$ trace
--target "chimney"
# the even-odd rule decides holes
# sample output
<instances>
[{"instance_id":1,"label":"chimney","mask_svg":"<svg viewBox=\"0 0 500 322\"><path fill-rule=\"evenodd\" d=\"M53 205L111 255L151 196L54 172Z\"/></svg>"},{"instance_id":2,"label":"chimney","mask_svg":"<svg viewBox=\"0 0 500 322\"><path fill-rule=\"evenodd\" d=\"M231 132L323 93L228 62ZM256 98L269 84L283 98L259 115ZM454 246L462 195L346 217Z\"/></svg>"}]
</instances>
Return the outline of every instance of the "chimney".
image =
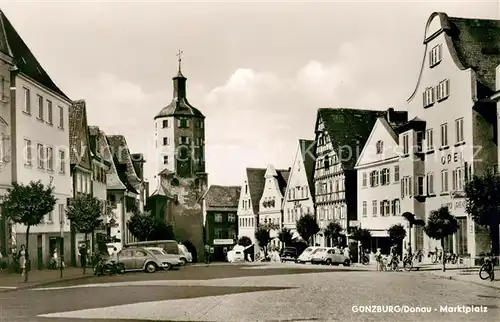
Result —
<instances>
[{"instance_id":1,"label":"chimney","mask_svg":"<svg viewBox=\"0 0 500 322\"><path fill-rule=\"evenodd\" d=\"M396 121L395 116L395 112L393 107L388 108L386 118L386 119L388 122L390 124Z\"/></svg>"}]
</instances>

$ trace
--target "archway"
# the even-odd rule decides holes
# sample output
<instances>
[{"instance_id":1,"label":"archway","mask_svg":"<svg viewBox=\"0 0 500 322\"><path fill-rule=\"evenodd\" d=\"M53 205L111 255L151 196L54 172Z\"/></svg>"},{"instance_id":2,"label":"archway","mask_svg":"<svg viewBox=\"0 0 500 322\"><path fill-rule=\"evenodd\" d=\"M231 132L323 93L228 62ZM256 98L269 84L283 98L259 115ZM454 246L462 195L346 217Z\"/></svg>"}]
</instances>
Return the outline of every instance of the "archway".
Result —
<instances>
[{"instance_id":1,"label":"archway","mask_svg":"<svg viewBox=\"0 0 500 322\"><path fill-rule=\"evenodd\" d=\"M193 263L196 263L197 261L197 252L196 247L189 241L187 240L181 243L184 245L186 245L185 246L191 254L193 259Z\"/></svg>"}]
</instances>

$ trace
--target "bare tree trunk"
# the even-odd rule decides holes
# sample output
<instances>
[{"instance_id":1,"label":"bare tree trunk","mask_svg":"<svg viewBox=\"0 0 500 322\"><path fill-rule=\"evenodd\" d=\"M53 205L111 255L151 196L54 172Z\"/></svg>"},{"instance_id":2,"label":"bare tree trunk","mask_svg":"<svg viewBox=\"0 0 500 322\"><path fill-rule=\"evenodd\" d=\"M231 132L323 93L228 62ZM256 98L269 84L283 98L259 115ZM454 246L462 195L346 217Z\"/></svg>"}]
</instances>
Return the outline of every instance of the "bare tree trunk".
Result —
<instances>
[{"instance_id":1,"label":"bare tree trunk","mask_svg":"<svg viewBox=\"0 0 500 322\"><path fill-rule=\"evenodd\" d=\"M442 255L441 258L443 267L442 270L444 272L446 271L445 262L445 257L444 242L444 238L441 238Z\"/></svg>"},{"instance_id":2,"label":"bare tree trunk","mask_svg":"<svg viewBox=\"0 0 500 322\"><path fill-rule=\"evenodd\" d=\"M29 248L29 235L30 225L27 225L26 234L26 239L25 258L24 279L24 282L28 282L28 268L31 264L30 265Z\"/></svg>"},{"instance_id":3,"label":"bare tree trunk","mask_svg":"<svg viewBox=\"0 0 500 322\"><path fill-rule=\"evenodd\" d=\"M86 272L87 257L87 248L86 246L83 254L82 253L82 258L86 258L84 259L86 260L81 263L82 265L83 272L84 276ZM84 233L84 238L85 246L87 243L87 233Z\"/></svg>"}]
</instances>

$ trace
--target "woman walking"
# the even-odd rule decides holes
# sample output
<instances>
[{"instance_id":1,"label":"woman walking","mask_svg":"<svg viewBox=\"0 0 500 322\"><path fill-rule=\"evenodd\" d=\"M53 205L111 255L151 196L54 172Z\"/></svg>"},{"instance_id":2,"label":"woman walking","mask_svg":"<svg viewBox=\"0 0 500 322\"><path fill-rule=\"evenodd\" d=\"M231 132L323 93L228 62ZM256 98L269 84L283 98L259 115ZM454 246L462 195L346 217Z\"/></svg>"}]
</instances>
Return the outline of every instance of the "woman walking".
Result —
<instances>
[{"instance_id":1,"label":"woman walking","mask_svg":"<svg viewBox=\"0 0 500 322\"><path fill-rule=\"evenodd\" d=\"M21 275L24 276L26 268L27 254L26 253L25 246L26 245L22 244L20 250L18 254L19 263L20 265Z\"/></svg>"}]
</instances>

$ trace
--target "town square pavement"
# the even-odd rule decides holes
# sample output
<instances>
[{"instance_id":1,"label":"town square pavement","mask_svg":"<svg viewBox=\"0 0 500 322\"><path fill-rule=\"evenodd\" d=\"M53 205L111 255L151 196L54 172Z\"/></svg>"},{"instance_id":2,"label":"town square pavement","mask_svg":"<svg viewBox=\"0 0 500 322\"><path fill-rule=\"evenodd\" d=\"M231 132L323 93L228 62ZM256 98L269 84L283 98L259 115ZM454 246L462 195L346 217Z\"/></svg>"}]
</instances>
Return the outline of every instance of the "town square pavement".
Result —
<instances>
[{"instance_id":1,"label":"town square pavement","mask_svg":"<svg viewBox=\"0 0 500 322\"><path fill-rule=\"evenodd\" d=\"M72 281L65 281L30 289L20 289L0 293L0 321L102 321L314 321L498 321L500 314L500 292L496 288L455 280L442 279L414 272L377 272L370 269L333 267L321 268L297 264L259 265L211 265L207 267L184 267L177 271L159 272L152 274L134 273L110 277L93 277ZM362 310L391 310L404 312L382 313L367 313ZM476 312L466 313L462 310L473 307Z\"/></svg>"}]
</instances>

